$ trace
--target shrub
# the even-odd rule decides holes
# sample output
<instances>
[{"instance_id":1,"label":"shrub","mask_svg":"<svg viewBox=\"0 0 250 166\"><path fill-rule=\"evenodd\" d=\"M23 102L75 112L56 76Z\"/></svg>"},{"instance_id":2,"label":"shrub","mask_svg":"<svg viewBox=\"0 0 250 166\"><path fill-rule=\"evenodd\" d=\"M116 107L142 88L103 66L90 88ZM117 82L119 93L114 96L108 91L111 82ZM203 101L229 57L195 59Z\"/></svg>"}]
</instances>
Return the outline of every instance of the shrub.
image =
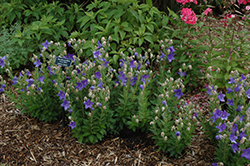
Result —
<instances>
[{"instance_id":1,"label":"shrub","mask_svg":"<svg viewBox=\"0 0 250 166\"><path fill-rule=\"evenodd\" d=\"M15 24L9 29L7 29L3 28L0 32L0 43L1 41L0 50L0 56L3 57L7 54L9 55L8 62L9 60L10 66L14 69L21 67L19 66L25 64L26 64L28 60L28 55L26 49L20 46L19 45L18 43L13 40L13 38L18 30L22 29L21 28L19 24ZM5 71L1 69L0 68L0 73L2 73Z\"/></svg>"}]
</instances>

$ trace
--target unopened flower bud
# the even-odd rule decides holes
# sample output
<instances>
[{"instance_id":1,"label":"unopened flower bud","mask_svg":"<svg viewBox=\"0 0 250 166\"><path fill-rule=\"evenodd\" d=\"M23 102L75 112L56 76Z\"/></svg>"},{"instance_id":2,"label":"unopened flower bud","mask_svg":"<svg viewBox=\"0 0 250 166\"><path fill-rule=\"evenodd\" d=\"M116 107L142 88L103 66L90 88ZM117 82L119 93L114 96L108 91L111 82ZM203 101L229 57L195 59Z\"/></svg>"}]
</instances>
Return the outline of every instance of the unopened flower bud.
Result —
<instances>
[{"instance_id":1,"label":"unopened flower bud","mask_svg":"<svg viewBox=\"0 0 250 166\"><path fill-rule=\"evenodd\" d=\"M161 132L161 137L164 137L165 133L164 135L164 132Z\"/></svg>"},{"instance_id":2,"label":"unopened flower bud","mask_svg":"<svg viewBox=\"0 0 250 166\"><path fill-rule=\"evenodd\" d=\"M139 121L140 120L136 119L136 123L139 123Z\"/></svg>"},{"instance_id":3,"label":"unopened flower bud","mask_svg":"<svg viewBox=\"0 0 250 166\"><path fill-rule=\"evenodd\" d=\"M164 141L167 141L167 136L165 136L164 139Z\"/></svg>"}]
</instances>

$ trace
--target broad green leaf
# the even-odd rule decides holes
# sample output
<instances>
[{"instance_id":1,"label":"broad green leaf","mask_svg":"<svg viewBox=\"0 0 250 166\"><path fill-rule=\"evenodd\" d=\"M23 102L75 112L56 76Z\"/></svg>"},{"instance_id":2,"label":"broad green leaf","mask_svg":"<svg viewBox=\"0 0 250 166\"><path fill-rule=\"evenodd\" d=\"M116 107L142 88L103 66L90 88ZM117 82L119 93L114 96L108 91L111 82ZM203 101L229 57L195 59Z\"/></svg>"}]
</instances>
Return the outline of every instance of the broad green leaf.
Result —
<instances>
[{"instance_id":1,"label":"broad green leaf","mask_svg":"<svg viewBox=\"0 0 250 166\"><path fill-rule=\"evenodd\" d=\"M89 138L90 142L93 143L94 139L94 135L90 135Z\"/></svg>"},{"instance_id":2,"label":"broad green leaf","mask_svg":"<svg viewBox=\"0 0 250 166\"><path fill-rule=\"evenodd\" d=\"M144 40L143 38L139 38L139 46L141 46L143 44Z\"/></svg>"},{"instance_id":3,"label":"broad green leaf","mask_svg":"<svg viewBox=\"0 0 250 166\"><path fill-rule=\"evenodd\" d=\"M154 29L154 25L152 24L150 24L146 26L153 34Z\"/></svg>"},{"instance_id":4,"label":"broad green leaf","mask_svg":"<svg viewBox=\"0 0 250 166\"><path fill-rule=\"evenodd\" d=\"M82 28L90 19L91 18L87 16L83 16L83 17L76 21L78 22L76 23L81 22L80 28Z\"/></svg>"},{"instance_id":5,"label":"broad green leaf","mask_svg":"<svg viewBox=\"0 0 250 166\"><path fill-rule=\"evenodd\" d=\"M146 0L146 2L151 8L153 5L152 0Z\"/></svg>"},{"instance_id":6,"label":"broad green leaf","mask_svg":"<svg viewBox=\"0 0 250 166\"><path fill-rule=\"evenodd\" d=\"M162 26L166 26L168 24L169 18L168 16L163 15L162 22Z\"/></svg>"},{"instance_id":7,"label":"broad green leaf","mask_svg":"<svg viewBox=\"0 0 250 166\"><path fill-rule=\"evenodd\" d=\"M113 59L114 64L117 64L118 63L119 55L115 55L114 54Z\"/></svg>"},{"instance_id":8,"label":"broad green leaf","mask_svg":"<svg viewBox=\"0 0 250 166\"><path fill-rule=\"evenodd\" d=\"M126 32L120 30L119 32L121 39L122 40L123 40L126 34Z\"/></svg>"},{"instance_id":9,"label":"broad green leaf","mask_svg":"<svg viewBox=\"0 0 250 166\"><path fill-rule=\"evenodd\" d=\"M95 26L96 28L104 32L105 30L102 26L96 25Z\"/></svg>"},{"instance_id":10,"label":"broad green leaf","mask_svg":"<svg viewBox=\"0 0 250 166\"><path fill-rule=\"evenodd\" d=\"M231 67L232 66L227 66L226 68L227 72L230 71Z\"/></svg>"},{"instance_id":11,"label":"broad green leaf","mask_svg":"<svg viewBox=\"0 0 250 166\"><path fill-rule=\"evenodd\" d=\"M91 135L90 134L90 132L83 132L85 133L81 136L84 137Z\"/></svg>"},{"instance_id":12,"label":"broad green leaf","mask_svg":"<svg viewBox=\"0 0 250 166\"><path fill-rule=\"evenodd\" d=\"M112 40L117 41L115 42L119 43L119 38L117 34L113 34L111 35L112 39Z\"/></svg>"},{"instance_id":13,"label":"broad green leaf","mask_svg":"<svg viewBox=\"0 0 250 166\"><path fill-rule=\"evenodd\" d=\"M155 43L153 41L153 37L151 36L145 36L144 39L152 44Z\"/></svg>"},{"instance_id":14,"label":"broad green leaf","mask_svg":"<svg viewBox=\"0 0 250 166\"><path fill-rule=\"evenodd\" d=\"M136 11L135 11L131 9L130 11L134 17L135 17L137 21L139 20L139 16Z\"/></svg>"}]
</instances>

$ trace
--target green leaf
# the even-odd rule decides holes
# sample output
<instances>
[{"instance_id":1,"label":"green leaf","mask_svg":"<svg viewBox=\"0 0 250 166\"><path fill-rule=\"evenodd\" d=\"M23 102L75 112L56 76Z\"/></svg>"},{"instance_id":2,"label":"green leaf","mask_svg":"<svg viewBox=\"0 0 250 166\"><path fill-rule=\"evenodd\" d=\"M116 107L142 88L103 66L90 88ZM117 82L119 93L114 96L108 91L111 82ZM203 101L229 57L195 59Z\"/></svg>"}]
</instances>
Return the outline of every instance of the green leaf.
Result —
<instances>
[{"instance_id":1,"label":"green leaf","mask_svg":"<svg viewBox=\"0 0 250 166\"><path fill-rule=\"evenodd\" d=\"M227 72L231 69L231 66L227 66L226 68Z\"/></svg>"},{"instance_id":2,"label":"green leaf","mask_svg":"<svg viewBox=\"0 0 250 166\"><path fill-rule=\"evenodd\" d=\"M141 46L143 44L144 40L143 38L139 38L139 46Z\"/></svg>"},{"instance_id":3,"label":"green leaf","mask_svg":"<svg viewBox=\"0 0 250 166\"><path fill-rule=\"evenodd\" d=\"M82 28L90 19L90 17L86 16L83 17L77 21L78 22L76 23L81 22L80 28Z\"/></svg>"},{"instance_id":4,"label":"green leaf","mask_svg":"<svg viewBox=\"0 0 250 166\"><path fill-rule=\"evenodd\" d=\"M21 105L15 105L14 107L18 109L22 109L24 107Z\"/></svg>"},{"instance_id":5,"label":"green leaf","mask_svg":"<svg viewBox=\"0 0 250 166\"><path fill-rule=\"evenodd\" d=\"M119 31L119 32L121 39L122 40L123 40L126 34L127 33L123 31Z\"/></svg>"},{"instance_id":6,"label":"green leaf","mask_svg":"<svg viewBox=\"0 0 250 166\"><path fill-rule=\"evenodd\" d=\"M152 0L146 0L146 2L151 8L153 5Z\"/></svg>"},{"instance_id":7,"label":"green leaf","mask_svg":"<svg viewBox=\"0 0 250 166\"><path fill-rule=\"evenodd\" d=\"M151 36L146 36L143 38L152 44L155 43L153 41L153 37Z\"/></svg>"},{"instance_id":8,"label":"green leaf","mask_svg":"<svg viewBox=\"0 0 250 166\"><path fill-rule=\"evenodd\" d=\"M95 26L96 28L104 32L105 30L102 26L96 25Z\"/></svg>"},{"instance_id":9,"label":"green leaf","mask_svg":"<svg viewBox=\"0 0 250 166\"><path fill-rule=\"evenodd\" d=\"M90 134L90 132L83 132L85 133L81 136L84 137L91 135Z\"/></svg>"},{"instance_id":10,"label":"green leaf","mask_svg":"<svg viewBox=\"0 0 250 166\"><path fill-rule=\"evenodd\" d=\"M150 24L146 26L153 34L154 29L154 25L152 24Z\"/></svg>"},{"instance_id":11,"label":"green leaf","mask_svg":"<svg viewBox=\"0 0 250 166\"><path fill-rule=\"evenodd\" d=\"M117 34L112 34L111 36L113 40L117 42L118 44L119 42L119 38Z\"/></svg>"},{"instance_id":12,"label":"green leaf","mask_svg":"<svg viewBox=\"0 0 250 166\"><path fill-rule=\"evenodd\" d=\"M90 135L89 138L90 142L93 143L94 139L94 135Z\"/></svg>"},{"instance_id":13,"label":"green leaf","mask_svg":"<svg viewBox=\"0 0 250 166\"><path fill-rule=\"evenodd\" d=\"M167 25L169 21L169 17L164 15L163 14L162 22L162 26L166 26Z\"/></svg>"},{"instance_id":14,"label":"green leaf","mask_svg":"<svg viewBox=\"0 0 250 166\"><path fill-rule=\"evenodd\" d=\"M130 11L132 15L136 18L137 22L139 20L139 16L136 11L135 11L131 9Z\"/></svg>"},{"instance_id":15,"label":"green leaf","mask_svg":"<svg viewBox=\"0 0 250 166\"><path fill-rule=\"evenodd\" d=\"M115 55L114 54L113 59L114 64L117 64L118 63L119 55Z\"/></svg>"}]
</instances>

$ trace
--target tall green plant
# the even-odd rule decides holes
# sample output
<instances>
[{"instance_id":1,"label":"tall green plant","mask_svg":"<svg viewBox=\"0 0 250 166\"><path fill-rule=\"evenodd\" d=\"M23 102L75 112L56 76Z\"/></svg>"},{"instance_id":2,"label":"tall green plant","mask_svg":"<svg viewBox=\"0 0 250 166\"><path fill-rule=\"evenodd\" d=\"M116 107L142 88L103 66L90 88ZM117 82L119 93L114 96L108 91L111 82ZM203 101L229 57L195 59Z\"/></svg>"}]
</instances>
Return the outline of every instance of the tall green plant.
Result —
<instances>
[{"instance_id":1,"label":"tall green plant","mask_svg":"<svg viewBox=\"0 0 250 166\"><path fill-rule=\"evenodd\" d=\"M84 35L85 39L90 39L95 38L100 39L102 36L105 37L111 36L114 42L110 43L111 50L110 54L113 56L112 63L118 67L117 59L120 57L120 53L123 52L127 57L129 53L128 48L137 48L136 51L140 54L146 51L148 48L152 50L152 52L158 52L159 50L158 42L165 36L165 32L162 26L166 26L168 23L168 16L165 15L156 8L146 4L139 5L138 1L134 0L120 1L115 0L105 1L96 0L91 4L87 6L87 10L88 9L83 17L76 21L82 25L80 25L82 32L81 34L74 34L70 37L80 37L77 35ZM89 49L86 53L90 53Z\"/></svg>"}]
</instances>

